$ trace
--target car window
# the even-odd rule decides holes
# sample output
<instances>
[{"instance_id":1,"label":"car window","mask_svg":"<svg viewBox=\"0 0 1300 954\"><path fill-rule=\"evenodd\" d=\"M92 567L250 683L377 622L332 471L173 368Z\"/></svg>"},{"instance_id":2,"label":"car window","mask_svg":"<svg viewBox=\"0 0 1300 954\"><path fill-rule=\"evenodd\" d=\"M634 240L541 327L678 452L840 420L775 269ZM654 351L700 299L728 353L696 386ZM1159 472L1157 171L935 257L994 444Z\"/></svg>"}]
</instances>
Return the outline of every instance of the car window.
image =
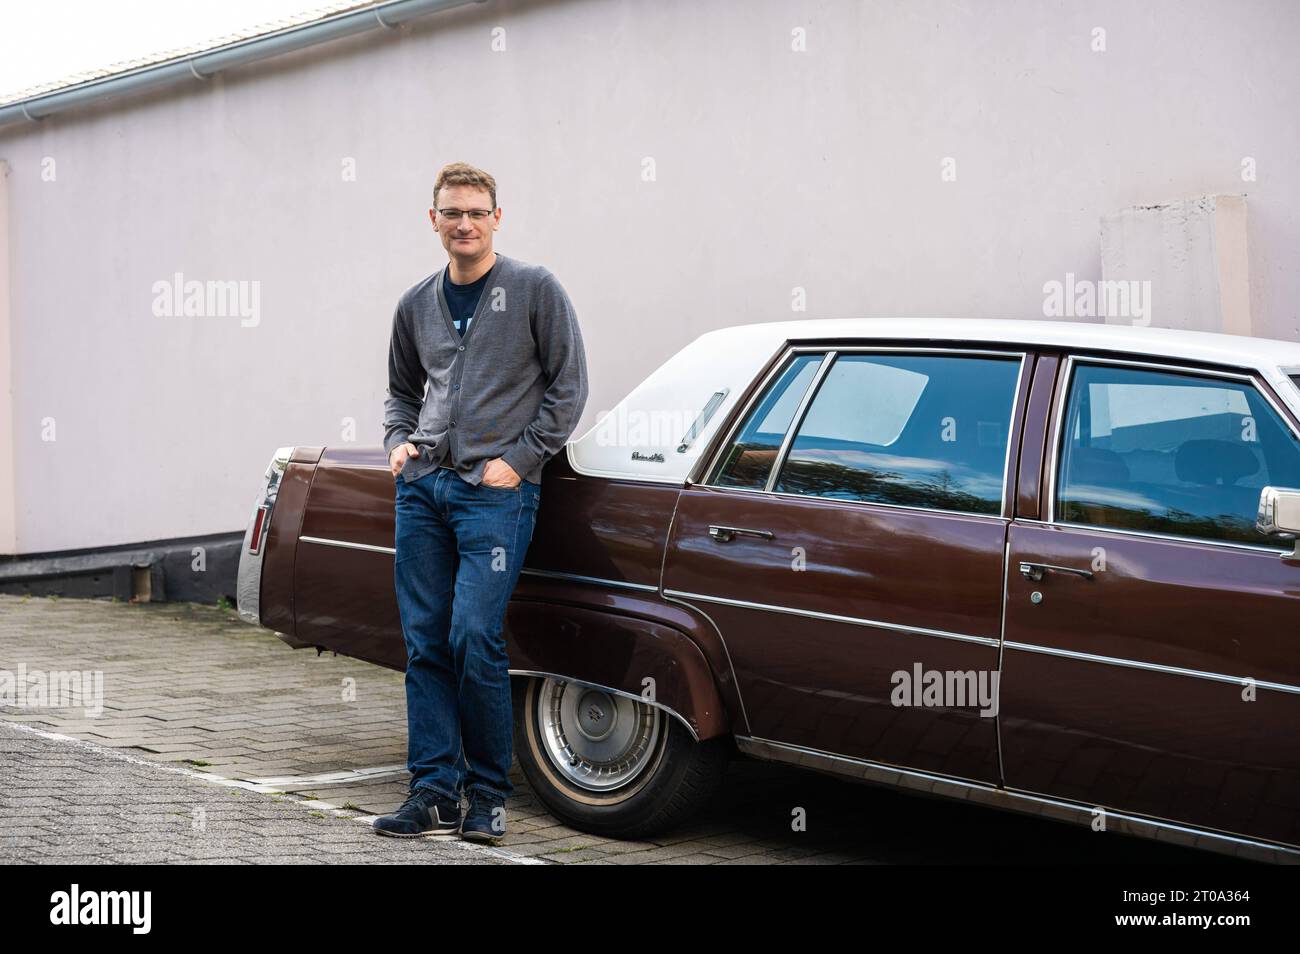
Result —
<instances>
[{"instance_id":1,"label":"car window","mask_svg":"<svg viewBox=\"0 0 1300 954\"><path fill-rule=\"evenodd\" d=\"M1261 488L1268 485L1300 488L1300 444L1255 387L1245 381L1118 366L1079 364L1072 375L1057 480L1056 519L1073 523L1207 539L1269 544L1278 542L1255 528Z\"/></svg>"},{"instance_id":2,"label":"car window","mask_svg":"<svg viewBox=\"0 0 1300 954\"><path fill-rule=\"evenodd\" d=\"M801 354L792 358L751 411L709 483L731 487L764 489L781 444L797 409L823 358L822 354Z\"/></svg>"},{"instance_id":3,"label":"car window","mask_svg":"<svg viewBox=\"0 0 1300 954\"><path fill-rule=\"evenodd\" d=\"M838 355L823 379L799 428L773 489L786 493L994 515L1001 512L1008 437L1020 365L1020 358L922 354L849 354Z\"/></svg>"}]
</instances>

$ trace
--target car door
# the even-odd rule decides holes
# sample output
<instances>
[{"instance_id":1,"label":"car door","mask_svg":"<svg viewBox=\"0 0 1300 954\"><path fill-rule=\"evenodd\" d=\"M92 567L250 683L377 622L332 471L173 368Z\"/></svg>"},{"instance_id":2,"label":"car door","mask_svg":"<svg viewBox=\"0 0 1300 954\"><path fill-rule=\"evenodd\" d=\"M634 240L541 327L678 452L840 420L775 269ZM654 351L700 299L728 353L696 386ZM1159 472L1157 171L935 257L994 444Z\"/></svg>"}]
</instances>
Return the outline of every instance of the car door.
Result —
<instances>
[{"instance_id":1,"label":"car door","mask_svg":"<svg viewBox=\"0 0 1300 954\"><path fill-rule=\"evenodd\" d=\"M756 393L701 475L681 493L665 557L663 593L700 609L716 624L730 656L751 738L775 744L985 781L998 780L995 720L995 697L1008 497L1006 478L1023 407L1023 353L946 348L849 345L836 348L792 347Z\"/></svg>"},{"instance_id":2,"label":"car door","mask_svg":"<svg viewBox=\"0 0 1300 954\"><path fill-rule=\"evenodd\" d=\"M1255 529L1260 490L1265 486L1300 487L1300 444L1294 424L1262 380L1246 373L1158 362L1075 355L1062 364L1044 477L1041 514L1017 516L1011 527L1000 719L1006 786L1117 811L1296 844L1300 833L1300 562L1282 558L1292 547Z\"/></svg>"}]
</instances>

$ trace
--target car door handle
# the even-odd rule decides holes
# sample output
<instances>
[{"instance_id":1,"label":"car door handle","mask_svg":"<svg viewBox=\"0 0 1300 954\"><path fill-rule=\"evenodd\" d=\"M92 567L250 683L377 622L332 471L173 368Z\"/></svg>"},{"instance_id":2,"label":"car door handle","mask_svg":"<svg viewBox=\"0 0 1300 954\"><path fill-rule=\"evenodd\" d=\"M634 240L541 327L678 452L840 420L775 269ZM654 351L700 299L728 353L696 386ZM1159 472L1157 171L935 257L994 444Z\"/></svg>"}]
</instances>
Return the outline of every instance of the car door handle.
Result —
<instances>
[{"instance_id":1,"label":"car door handle","mask_svg":"<svg viewBox=\"0 0 1300 954\"><path fill-rule=\"evenodd\" d=\"M1038 581L1042 580L1046 571L1052 571L1081 576L1088 579L1092 578L1094 574L1089 570L1038 563L1023 562L1019 563L1019 571L1027 580Z\"/></svg>"},{"instance_id":2,"label":"car door handle","mask_svg":"<svg viewBox=\"0 0 1300 954\"><path fill-rule=\"evenodd\" d=\"M738 535L754 536L766 539L773 539L774 535L771 531L714 525L710 525L708 529L709 535L714 539L720 542L728 542Z\"/></svg>"}]
</instances>

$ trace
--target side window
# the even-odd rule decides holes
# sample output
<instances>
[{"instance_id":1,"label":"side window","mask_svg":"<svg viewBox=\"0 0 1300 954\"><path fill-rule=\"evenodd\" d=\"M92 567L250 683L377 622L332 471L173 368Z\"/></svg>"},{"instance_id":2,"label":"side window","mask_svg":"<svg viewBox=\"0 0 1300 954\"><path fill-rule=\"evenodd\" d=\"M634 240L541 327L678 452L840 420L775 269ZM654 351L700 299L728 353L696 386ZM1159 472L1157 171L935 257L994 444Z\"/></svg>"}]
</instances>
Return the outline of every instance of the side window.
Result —
<instances>
[{"instance_id":1,"label":"side window","mask_svg":"<svg viewBox=\"0 0 1300 954\"><path fill-rule=\"evenodd\" d=\"M1078 364L1073 372L1057 479L1056 519L1071 523L1209 539L1276 545L1276 541L1255 529L1261 489L1267 485L1300 488L1300 444L1275 411L1248 381L1116 366Z\"/></svg>"},{"instance_id":2,"label":"side window","mask_svg":"<svg viewBox=\"0 0 1300 954\"><path fill-rule=\"evenodd\" d=\"M721 486L754 489L764 489L781 444L797 409L823 358L821 354L802 354L794 357L754 407L709 483Z\"/></svg>"},{"instance_id":3,"label":"side window","mask_svg":"<svg viewBox=\"0 0 1300 954\"><path fill-rule=\"evenodd\" d=\"M1001 513L1009 430L1021 360L1016 358L945 355L849 353L838 356L821 383L796 434L773 490L797 494L982 514Z\"/></svg>"}]
</instances>

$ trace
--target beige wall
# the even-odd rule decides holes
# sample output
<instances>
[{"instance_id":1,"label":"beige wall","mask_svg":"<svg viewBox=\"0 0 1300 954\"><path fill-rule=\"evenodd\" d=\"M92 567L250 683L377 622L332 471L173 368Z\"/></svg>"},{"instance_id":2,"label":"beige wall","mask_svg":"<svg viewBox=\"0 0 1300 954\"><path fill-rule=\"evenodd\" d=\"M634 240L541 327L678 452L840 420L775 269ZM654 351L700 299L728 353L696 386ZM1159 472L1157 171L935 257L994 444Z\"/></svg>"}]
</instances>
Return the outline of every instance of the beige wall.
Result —
<instances>
[{"instance_id":1,"label":"beige wall","mask_svg":"<svg viewBox=\"0 0 1300 954\"><path fill-rule=\"evenodd\" d=\"M504 214L499 250L552 268L575 300L587 343L592 387L583 430L648 371L698 333L716 326L792 318L792 289L806 289L808 317L903 315L1042 317L1045 281L1100 277L1099 217L1116 209L1212 192L1249 195L1251 316L1259 333L1296 339L1300 249L1300 126L1293 119L1300 9L1287 2L775 2L724 3L559 0L469 7L169 90L0 131L0 157L10 163L12 429L16 550L34 552L239 529L270 453L280 444L341 444L350 417L358 444L379 443L389 326L396 296L445 260L424 214L438 166L463 158L497 175ZM179 272L188 279L260 282L260 320L155 317L153 284ZM1242 182L1242 158L1254 157L1258 180ZM956 159L957 181L941 180L943 158ZM807 52L791 52L795 28L806 29ZM1106 29L1106 52L1091 50L1093 28ZM496 27L505 28L506 51L491 50ZM654 158L657 180L643 181L644 158ZM356 181L341 176L346 157L355 159Z\"/></svg>"}]
</instances>

